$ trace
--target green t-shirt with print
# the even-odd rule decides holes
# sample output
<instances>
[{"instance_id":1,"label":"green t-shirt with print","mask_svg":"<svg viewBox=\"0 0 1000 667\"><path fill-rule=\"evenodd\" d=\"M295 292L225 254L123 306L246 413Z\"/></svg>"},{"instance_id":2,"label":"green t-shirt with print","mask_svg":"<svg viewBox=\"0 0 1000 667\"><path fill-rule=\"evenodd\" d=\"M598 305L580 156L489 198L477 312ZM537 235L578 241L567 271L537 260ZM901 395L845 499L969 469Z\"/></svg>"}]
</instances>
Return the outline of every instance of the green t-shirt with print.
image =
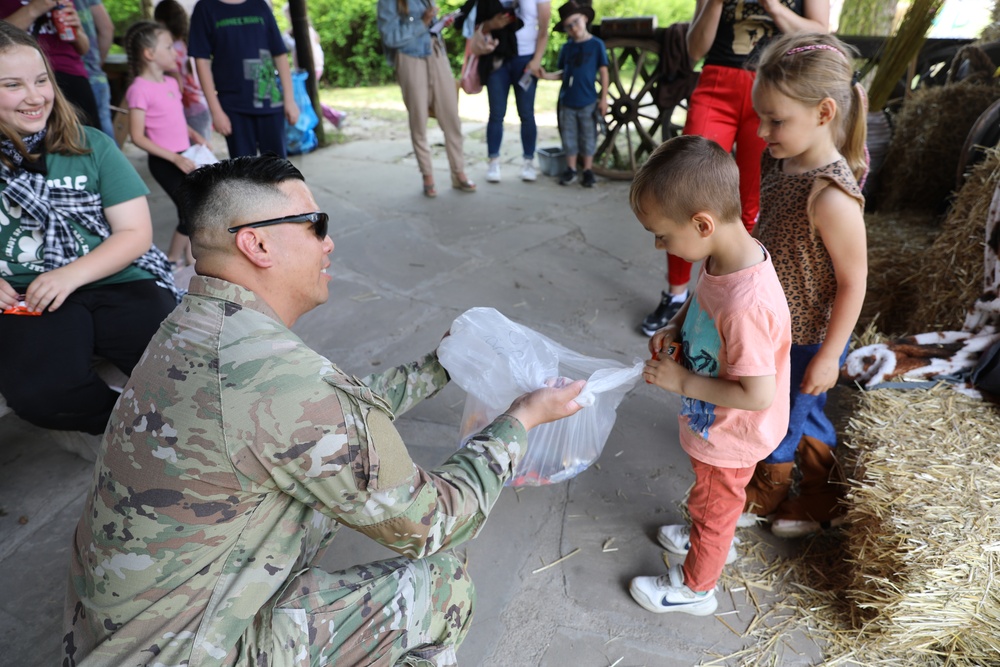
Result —
<instances>
[{"instance_id":1,"label":"green t-shirt with print","mask_svg":"<svg viewBox=\"0 0 1000 667\"><path fill-rule=\"evenodd\" d=\"M84 127L86 144L92 150L86 155L47 154L46 159L48 188L72 188L100 194L104 209L148 194L149 190L125 156L109 137L99 130L89 127ZM11 207L0 197L0 277L19 290L27 287L33 279L44 272L43 259L44 231L28 231L20 225L21 209L17 206ZM122 283L155 278L152 274L132 264L120 271L88 285L92 286ZM102 239L78 224L70 223L75 241L77 256L83 256L100 244ZM7 186L0 182L0 193Z\"/></svg>"}]
</instances>

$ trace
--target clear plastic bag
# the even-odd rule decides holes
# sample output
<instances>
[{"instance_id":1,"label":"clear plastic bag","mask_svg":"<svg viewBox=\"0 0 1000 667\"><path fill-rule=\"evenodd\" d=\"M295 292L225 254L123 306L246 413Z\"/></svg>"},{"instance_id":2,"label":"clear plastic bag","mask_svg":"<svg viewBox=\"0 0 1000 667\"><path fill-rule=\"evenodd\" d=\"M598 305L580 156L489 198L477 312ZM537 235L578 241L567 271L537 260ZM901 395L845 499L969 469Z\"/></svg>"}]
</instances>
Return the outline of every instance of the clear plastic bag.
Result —
<instances>
[{"instance_id":1,"label":"clear plastic bag","mask_svg":"<svg viewBox=\"0 0 1000 667\"><path fill-rule=\"evenodd\" d=\"M527 452L508 484L512 486L537 486L565 481L585 470L599 458L616 418L616 408L641 375L643 361L630 367L613 360L588 357L572 351L527 327L513 322L492 308L472 308L456 319L438 351L439 359L454 381L466 391L467 396L460 433L462 443L491 422L522 394L545 386L555 378L585 379L589 382L577 400L584 408L571 417L539 426L529 432Z\"/></svg>"}]
</instances>

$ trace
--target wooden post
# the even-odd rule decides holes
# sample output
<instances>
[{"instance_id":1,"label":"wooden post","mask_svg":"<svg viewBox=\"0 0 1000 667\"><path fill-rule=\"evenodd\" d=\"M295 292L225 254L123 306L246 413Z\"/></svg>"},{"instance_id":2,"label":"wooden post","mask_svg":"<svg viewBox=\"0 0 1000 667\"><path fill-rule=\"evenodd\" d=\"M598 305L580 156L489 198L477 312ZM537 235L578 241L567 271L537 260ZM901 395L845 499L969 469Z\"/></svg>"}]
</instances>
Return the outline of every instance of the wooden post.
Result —
<instances>
[{"instance_id":1,"label":"wooden post","mask_svg":"<svg viewBox=\"0 0 1000 667\"><path fill-rule=\"evenodd\" d=\"M318 83L316 79L309 28L306 0L289 0L288 5L292 28L292 34L295 42L296 56L299 67L307 72L307 89L314 110L319 121L315 130L319 146L326 144L323 126L323 116L318 94ZM293 91L286 91L285 94L293 94Z\"/></svg>"}]
</instances>

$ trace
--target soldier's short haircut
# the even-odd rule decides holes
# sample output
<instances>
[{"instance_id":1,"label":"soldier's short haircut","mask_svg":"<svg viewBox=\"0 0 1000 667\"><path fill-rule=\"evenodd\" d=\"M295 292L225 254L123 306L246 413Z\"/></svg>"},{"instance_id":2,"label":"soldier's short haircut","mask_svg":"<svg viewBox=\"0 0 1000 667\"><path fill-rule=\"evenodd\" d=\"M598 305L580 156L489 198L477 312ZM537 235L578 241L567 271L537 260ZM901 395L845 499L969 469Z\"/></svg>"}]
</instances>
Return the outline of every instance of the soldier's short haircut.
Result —
<instances>
[{"instance_id":1,"label":"soldier's short haircut","mask_svg":"<svg viewBox=\"0 0 1000 667\"><path fill-rule=\"evenodd\" d=\"M685 222L700 212L710 212L721 222L740 221L741 207L739 195L739 171L734 159L715 142L700 136L686 135L671 139L657 147L636 173L630 189L629 199L632 210L637 213L648 214L655 212L643 209L655 205L659 213L678 223Z\"/></svg>"},{"instance_id":2,"label":"soldier's short haircut","mask_svg":"<svg viewBox=\"0 0 1000 667\"><path fill-rule=\"evenodd\" d=\"M192 237L204 232L223 230L236 225L254 221L262 209L284 199L285 195L278 187L281 183L290 180L305 181L302 173L286 159L271 155L232 158L199 168L186 176L178 192Z\"/></svg>"}]
</instances>

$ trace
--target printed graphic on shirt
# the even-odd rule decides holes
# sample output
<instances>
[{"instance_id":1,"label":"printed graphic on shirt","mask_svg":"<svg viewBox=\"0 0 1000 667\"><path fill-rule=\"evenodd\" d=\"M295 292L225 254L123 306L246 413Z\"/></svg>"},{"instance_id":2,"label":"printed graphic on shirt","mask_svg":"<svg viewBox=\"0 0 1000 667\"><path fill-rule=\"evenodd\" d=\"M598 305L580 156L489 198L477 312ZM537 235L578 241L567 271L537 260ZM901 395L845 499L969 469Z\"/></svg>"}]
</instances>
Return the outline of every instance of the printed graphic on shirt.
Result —
<instances>
[{"instance_id":1,"label":"printed graphic on shirt","mask_svg":"<svg viewBox=\"0 0 1000 667\"><path fill-rule=\"evenodd\" d=\"M721 341L716 324L708 314L701 308L696 295L691 298L688 312L681 331L682 347L682 365L700 375L710 377L719 377L719 354L721 347ZM682 396L681 416L686 418L688 426L691 430L705 440L709 440L709 430L716 420L715 405L705 401Z\"/></svg>"},{"instance_id":2,"label":"printed graphic on shirt","mask_svg":"<svg viewBox=\"0 0 1000 667\"><path fill-rule=\"evenodd\" d=\"M722 21L733 26L733 39L731 47L733 54L743 56L750 54L762 40L766 40L773 36L777 30L772 18L757 2L750 0L736 0L738 1L724 3ZM794 0L782 0L782 4L793 10Z\"/></svg>"},{"instance_id":3,"label":"printed graphic on shirt","mask_svg":"<svg viewBox=\"0 0 1000 667\"><path fill-rule=\"evenodd\" d=\"M263 108L263 101L267 100L270 105L280 104L282 100L282 95L279 87L273 58L270 51L266 49L260 49L258 59L244 59L244 78L252 82L254 91L253 106L257 108Z\"/></svg>"},{"instance_id":4,"label":"printed graphic on shirt","mask_svg":"<svg viewBox=\"0 0 1000 667\"><path fill-rule=\"evenodd\" d=\"M0 276L7 277L25 273L40 274L44 272L43 252L44 248L44 230L28 230L19 224L22 214L21 206L12 205L8 208L0 207ZM71 226L77 257L88 253L100 243L100 239L88 233L76 224ZM88 178L85 174L46 180L50 189L67 188L85 191ZM16 271L12 265L18 265L20 271Z\"/></svg>"}]
</instances>

